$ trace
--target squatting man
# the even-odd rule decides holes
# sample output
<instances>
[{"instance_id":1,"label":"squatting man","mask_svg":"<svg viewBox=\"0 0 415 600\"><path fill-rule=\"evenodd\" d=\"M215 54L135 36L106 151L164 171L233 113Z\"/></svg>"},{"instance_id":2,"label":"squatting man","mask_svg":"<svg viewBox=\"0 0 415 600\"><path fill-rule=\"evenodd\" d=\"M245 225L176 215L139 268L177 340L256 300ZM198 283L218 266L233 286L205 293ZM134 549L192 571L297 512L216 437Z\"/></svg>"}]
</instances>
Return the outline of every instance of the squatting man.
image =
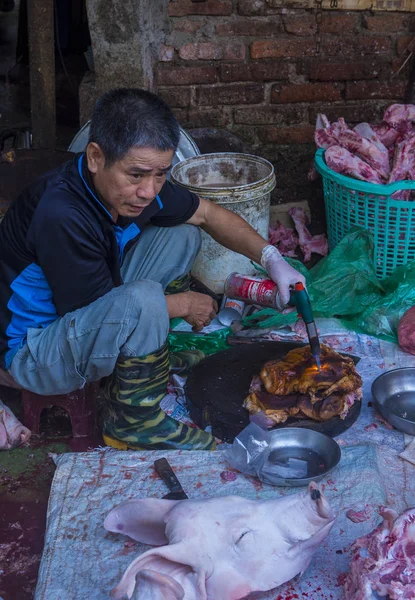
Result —
<instances>
[{"instance_id":1,"label":"squatting man","mask_svg":"<svg viewBox=\"0 0 415 600\"><path fill-rule=\"evenodd\" d=\"M278 287L283 303L288 303L291 285L305 278L287 263L279 252L238 215L171 183L166 178L179 142L180 127L170 108L156 95L140 89L114 89L101 96L95 106L86 151L36 181L22 192L12 204L0 226L0 368L6 369L19 385L36 393L50 395L72 392L90 382L105 379L102 427L105 443L116 448L150 449L213 449L215 443L212 435L173 420L160 409L160 402L166 391L169 373L168 333L170 319L181 316L198 332L214 318L218 307L210 296L189 290L189 274L200 248L202 229L220 244L261 264Z\"/></svg>"}]
</instances>

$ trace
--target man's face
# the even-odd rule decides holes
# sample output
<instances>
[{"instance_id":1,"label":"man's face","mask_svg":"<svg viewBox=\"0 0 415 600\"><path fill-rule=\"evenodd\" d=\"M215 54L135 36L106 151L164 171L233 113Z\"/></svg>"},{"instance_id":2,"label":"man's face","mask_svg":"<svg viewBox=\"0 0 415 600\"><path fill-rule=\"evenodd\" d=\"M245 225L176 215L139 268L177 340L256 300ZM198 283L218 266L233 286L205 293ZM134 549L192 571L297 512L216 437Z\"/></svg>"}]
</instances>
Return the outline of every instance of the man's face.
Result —
<instances>
[{"instance_id":1,"label":"man's face","mask_svg":"<svg viewBox=\"0 0 415 600\"><path fill-rule=\"evenodd\" d=\"M114 163L109 167L105 169L105 158L99 146L94 143L89 143L86 151L88 164L88 168L91 173L95 188L99 193L104 204L115 220L120 216L131 218L139 216L148 205L152 202L163 186L173 158L174 150L161 151L150 148L131 148L124 158Z\"/></svg>"}]
</instances>

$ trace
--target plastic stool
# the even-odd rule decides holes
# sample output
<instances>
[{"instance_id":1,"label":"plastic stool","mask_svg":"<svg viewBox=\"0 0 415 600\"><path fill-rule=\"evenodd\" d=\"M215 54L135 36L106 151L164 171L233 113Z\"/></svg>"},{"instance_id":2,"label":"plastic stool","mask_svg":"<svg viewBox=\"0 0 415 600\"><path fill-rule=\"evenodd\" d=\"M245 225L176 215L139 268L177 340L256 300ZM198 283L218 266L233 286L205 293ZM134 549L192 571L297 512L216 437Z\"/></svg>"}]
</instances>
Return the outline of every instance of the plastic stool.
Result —
<instances>
[{"instance_id":1,"label":"plastic stool","mask_svg":"<svg viewBox=\"0 0 415 600\"><path fill-rule=\"evenodd\" d=\"M68 414L71 422L73 438L88 437L94 435L96 426L96 399L99 387L99 381L88 384L83 388L64 395L60 395L42 396L24 389L23 388L21 393L23 413L23 422L25 426L31 430L33 434L40 435L40 419L42 410L56 406L63 408Z\"/></svg>"}]
</instances>

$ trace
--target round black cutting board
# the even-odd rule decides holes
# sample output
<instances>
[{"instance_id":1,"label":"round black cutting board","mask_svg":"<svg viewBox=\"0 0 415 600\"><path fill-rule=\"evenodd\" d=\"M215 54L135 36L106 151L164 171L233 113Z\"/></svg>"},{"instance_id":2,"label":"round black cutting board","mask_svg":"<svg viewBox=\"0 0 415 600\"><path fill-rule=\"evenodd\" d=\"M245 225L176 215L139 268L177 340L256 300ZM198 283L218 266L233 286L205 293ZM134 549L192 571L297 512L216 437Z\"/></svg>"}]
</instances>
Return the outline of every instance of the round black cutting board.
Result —
<instances>
[{"instance_id":1,"label":"round black cutting board","mask_svg":"<svg viewBox=\"0 0 415 600\"><path fill-rule=\"evenodd\" d=\"M305 344L290 342L269 342L241 344L207 357L191 370L185 388L188 405L192 419L200 427L212 426L212 433L218 438L230 443L249 422L249 412L241 406L247 395L253 375L258 375L265 362L270 360L283 359L290 350L303 346ZM336 417L324 422L319 422L308 419L289 418L285 423L274 427L300 427L312 429L333 437L341 434L353 424L360 414L361 402L357 402L352 407L344 420ZM356 364L360 360L352 357Z\"/></svg>"}]
</instances>

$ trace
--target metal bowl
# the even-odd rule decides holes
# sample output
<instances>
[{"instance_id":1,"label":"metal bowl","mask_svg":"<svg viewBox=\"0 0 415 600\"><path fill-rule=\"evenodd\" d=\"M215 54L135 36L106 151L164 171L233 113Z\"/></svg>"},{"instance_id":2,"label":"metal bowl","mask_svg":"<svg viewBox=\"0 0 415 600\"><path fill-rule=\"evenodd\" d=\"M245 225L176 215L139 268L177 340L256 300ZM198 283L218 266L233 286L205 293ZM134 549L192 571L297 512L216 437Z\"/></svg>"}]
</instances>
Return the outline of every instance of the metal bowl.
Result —
<instances>
[{"instance_id":1,"label":"metal bowl","mask_svg":"<svg viewBox=\"0 0 415 600\"><path fill-rule=\"evenodd\" d=\"M318 481L328 474L339 462L341 457L340 447L335 440L327 435L308 429L290 427L271 431L270 451L269 455L258 474L260 480L273 485L294 487L307 485L312 481Z\"/></svg>"},{"instance_id":2,"label":"metal bowl","mask_svg":"<svg viewBox=\"0 0 415 600\"><path fill-rule=\"evenodd\" d=\"M372 395L375 407L382 416L392 425L397 429L411 435L415 435L415 367L406 367L388 371L377 377L372 384Z\"/></svg>"}]
</instances>

